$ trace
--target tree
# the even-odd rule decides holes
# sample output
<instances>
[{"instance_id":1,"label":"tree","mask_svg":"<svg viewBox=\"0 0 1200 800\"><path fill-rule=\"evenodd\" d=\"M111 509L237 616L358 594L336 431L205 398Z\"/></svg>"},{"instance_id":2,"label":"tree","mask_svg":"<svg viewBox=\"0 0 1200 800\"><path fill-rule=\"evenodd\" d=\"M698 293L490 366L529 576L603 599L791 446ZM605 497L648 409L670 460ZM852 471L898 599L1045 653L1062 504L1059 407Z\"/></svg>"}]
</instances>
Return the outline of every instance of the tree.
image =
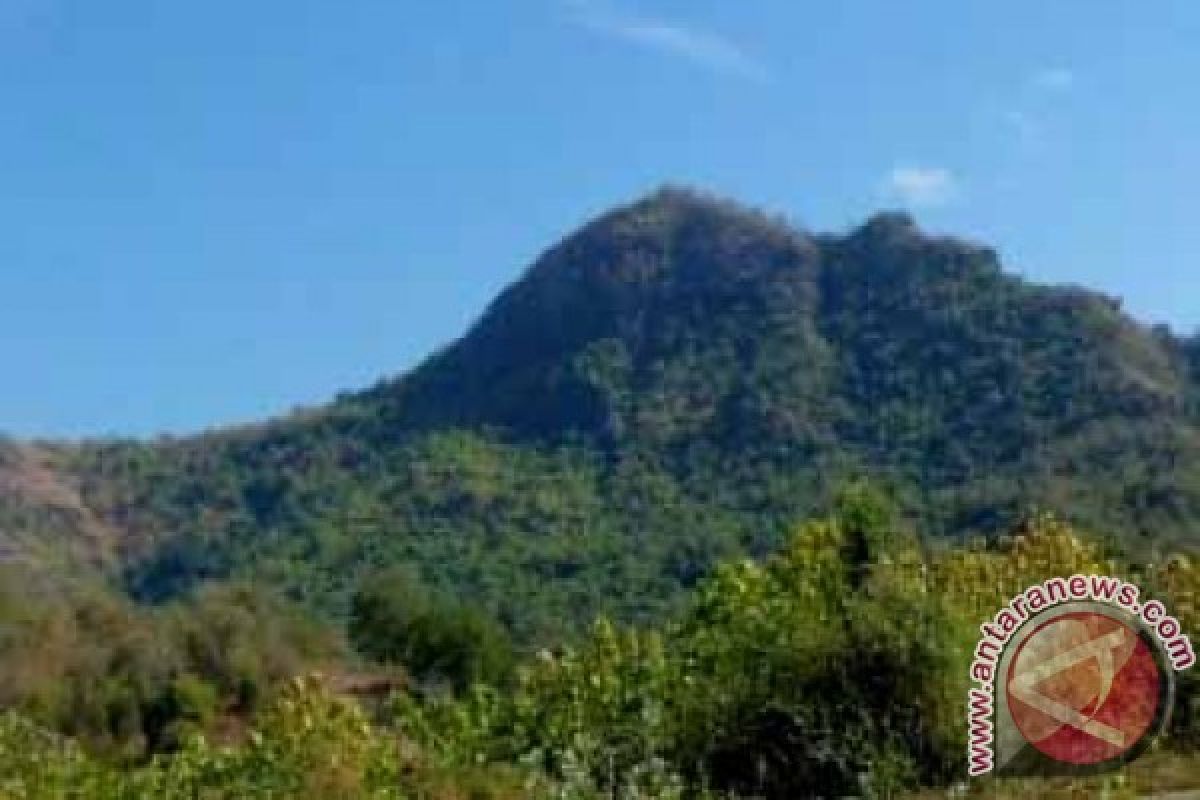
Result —
<instances>
[{"instance_id":1,"label":"tree","mask_svg":"<svg viewBox=\"0 0 1200 800\"><path fill-rule=\"evenodd\" d=\"M477 682L504 683L513 665L513 648L504 630L479 610L437 594L410 567L398 567L376 574L365 581L352 599L349 626L350 638L360 652L380 662L403 666L415 677L428 683L446 682L459 691Z\"/></svg>"}]
</instances>

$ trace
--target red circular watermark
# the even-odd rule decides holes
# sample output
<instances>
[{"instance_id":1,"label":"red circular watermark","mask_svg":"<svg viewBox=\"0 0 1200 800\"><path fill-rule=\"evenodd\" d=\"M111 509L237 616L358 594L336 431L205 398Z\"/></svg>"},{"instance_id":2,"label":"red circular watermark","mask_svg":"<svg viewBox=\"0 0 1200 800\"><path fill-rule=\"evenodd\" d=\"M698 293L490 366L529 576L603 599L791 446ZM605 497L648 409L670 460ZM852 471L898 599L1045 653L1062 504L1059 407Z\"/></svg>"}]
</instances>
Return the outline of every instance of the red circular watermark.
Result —
<instances>
[{"instance_id":1,"label":"red circular watermark","mask_svg":"<svg viewBox=\"0 0 1200 800\"><path fill-rule=\"evenodd\" d=\"M1039 626L1022 642L1010 662L1005 684L1012 718L1021 735L1035 748L1054 760L1076 765L1093 765L1123 757L1151 733L1163 700L1163 675L1150 647L1137 630L1120 620L1099 612L1079 611L1059 615Z\"/></svg>"}]
</instances>

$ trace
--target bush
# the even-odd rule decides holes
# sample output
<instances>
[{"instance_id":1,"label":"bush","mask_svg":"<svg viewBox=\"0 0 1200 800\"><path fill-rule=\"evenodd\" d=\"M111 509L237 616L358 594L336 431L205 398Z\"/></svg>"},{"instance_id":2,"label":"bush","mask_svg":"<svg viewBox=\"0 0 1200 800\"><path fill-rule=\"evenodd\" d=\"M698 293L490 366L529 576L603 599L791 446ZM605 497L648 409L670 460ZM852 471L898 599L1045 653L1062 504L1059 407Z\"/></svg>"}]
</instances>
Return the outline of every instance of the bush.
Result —
<instances>
[{"instance_id":1,"label":"bush","mask_svg":"<svg viewBox=\"0 0 1200 800\"><path fill-rule=\"evenodd\" d=\"M424 585L411 569L397 567L366 580L353 597L349 628L351 639L360 652L380 662L401 665L423 682L445 682L460 691L475 683L484 682L498 684L507 680L513 666L513 648L508 636L498 625L476 609L437 595Z\"/></svg>"}]
</instances>

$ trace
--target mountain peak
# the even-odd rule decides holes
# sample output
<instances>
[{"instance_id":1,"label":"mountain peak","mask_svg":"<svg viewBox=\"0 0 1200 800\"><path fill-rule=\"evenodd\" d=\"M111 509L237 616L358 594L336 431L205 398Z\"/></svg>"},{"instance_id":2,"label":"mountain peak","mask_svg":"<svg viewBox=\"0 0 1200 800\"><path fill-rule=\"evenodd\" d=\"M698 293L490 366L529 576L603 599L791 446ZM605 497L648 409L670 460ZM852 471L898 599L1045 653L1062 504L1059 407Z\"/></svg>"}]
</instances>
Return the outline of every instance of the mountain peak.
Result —
<instances>
[{"instance_id":1,"label":"mountain peak","mask_svg":"<svg viewBox=\"0 0 1200 800\"><path fill-rule=\"evenodd\" d=\"M411 431L467 426L502 429L521 439L550 440L579 436L602 442L664 442L729 437L742 441L771 442L782 451L815 447L815 441L846 435L832 415L840 407L872 408L886 398L896 407L918 406L918 395L944 397L946 418L970 418L987 403L966 395L925 360L928 353L989 355L964 360L958 370L981 369L993 420L1010 420L1013 432L1004 443L1029 442L1023 413L1066 418L1086 408L1108 414L1094 397L1119 397L1126 408L1148 408L1179 391L1160 346L1141 337L1137 325L1085 294L1029 284L1004 272L994 250L969 241L925 234L907 212L880 212L845 236L810 235L765 214L695 189L667 186L597 218L544 253L526 273L498 297L466 335L411 374L374 392L392 408L391 427ZM1010 399L1045 394L1025 381L1022 359L1054 361L1054 374L1072 383L1070 408L1051 404L1035 411ZM894 434L882 421L863 425L852 435L862 443ZM899 380L916 363L924 364L918 378ZM1060 338L1084 343L1066 350L1054 349ZM1107 392L1099 395L1077 382L1084 378ZM1001 458L997 449L971 457Z\"/></svg>"},{"instance_id":2,"label":"mountain peak","mask_svg":"<svg viewBox=\"0 0 1200 800\"><path fill-rule=\"evenodd\" d=\"M743 236L795 240L806 238L797 229L779 216L774 216L713 193L687 186L665 185L628 204L619 207L596 218L564 241L562 247L577 243L592 243L598 238L614 238L621 241L653 239L666 244L673 239L707 231L738 232Z\"/></svg>"},{"instance_id":3,"label":"mountain peak","mask_svg":"<svg viewBox=\"0 0 1200 800\"><path fill-rule=\"evenodd\" d=\"M888 210L875 213L851 235L864 238L887 239L904 236L913 236L921 234L920 228L910 212L902 210Z\"/></svg>"},{"instance_id":4,"label":"mountain peak","mask_svg":"<svg viewBox=\"0 0 1200 800\"><path fill-rule=\"evenodd\" d=\"M615 385L659 364L671 363L700 342L698 334L732 331L758 320L812 311L819 251L814 240L781 221L732 202L691 189L668 186L601 216L544 253L522 278L503 292L464 338L403 381L405 420L458 424L483 423L526 432L596 431L610 428ZM623 371L623 376L599 375L596 370Z\"/></svg>"},{"instance_id":5,"label":"mountain peak","mask_svg":"<svg viewBox=\"0 0 1200 800\"><path fill-rule=\"evenodd\" d=\"M357 565L411 559L452 583L468 574L493 605L510 586L495 567L518 553L520 585L562 588L563 607L577 613L576 596L611 599L675 574L687 582L725 547L764 552L796 514L819 505L845 476L882 474L909 503L927 502L936 531L1000 530L1027 504L1062 509L1089 526L1192 538L1200 515L1200 440L1192 350L1149 333L1096 294L1033 284L1004 273L994 253L970 242L925 234L906 213L881 213L847 234L811 236L768 216L695 190L666 187L596 219L550 249L493 303L468 334L405 377L342 398L322 413L223 438L206 437L165 445L106 445L61 457L77 477L49 483L36 463L0 453L0 477L76 528L81 516L64 514L63 489L79 491L101 524L131 535L119 558L137 557L135 582L156 597L241 562L273 570L298 553L313 554L314 571L294 573L337 592ZM615 552L631 554L612 569Z\"/></svg>"}]
</instances>

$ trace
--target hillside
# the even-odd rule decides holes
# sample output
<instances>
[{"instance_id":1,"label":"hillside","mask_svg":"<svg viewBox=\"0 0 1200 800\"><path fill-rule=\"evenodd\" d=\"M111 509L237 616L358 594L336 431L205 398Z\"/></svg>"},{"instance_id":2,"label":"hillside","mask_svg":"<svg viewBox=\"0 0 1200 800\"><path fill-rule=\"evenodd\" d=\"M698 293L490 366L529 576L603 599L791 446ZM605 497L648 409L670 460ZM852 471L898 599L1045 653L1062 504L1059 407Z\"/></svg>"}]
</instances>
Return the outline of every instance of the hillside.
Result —
<instances>
[{"instance_id":1,"label":"hillside","mask_svg":"<svg viewBox=\"0 0 1200 800\"><path fill-rule=\"evenodd\" d=\"M545 253L461 338L408 374L338 398L323 408L247 428L152 442L105 441L41 447L35 459L15 444L0 460L0 510L5 548L27 553L31 542L113 571L137 597L158 600L178 595L206 579L250 576L336 614L359 579L390 563L414 563L435 584L476 598L523 637L537 639L571 629L604 610L625 619L655 618L722 557L773 551L791 522L823 508L846 478L865 473L887 482L924 529L946 537L1002 533L1031 507L1050 508L1136 552L1163 542L1191 546L1200 517L1200 432L1195 411L1197 344L1136 323L1110 297L1078 288L1037 286L1006 272L988 247L924 233L904 214L882 214L846 235L814 235L732 203L668 188L596 220Z\"/></svg>"}]
</instances>

